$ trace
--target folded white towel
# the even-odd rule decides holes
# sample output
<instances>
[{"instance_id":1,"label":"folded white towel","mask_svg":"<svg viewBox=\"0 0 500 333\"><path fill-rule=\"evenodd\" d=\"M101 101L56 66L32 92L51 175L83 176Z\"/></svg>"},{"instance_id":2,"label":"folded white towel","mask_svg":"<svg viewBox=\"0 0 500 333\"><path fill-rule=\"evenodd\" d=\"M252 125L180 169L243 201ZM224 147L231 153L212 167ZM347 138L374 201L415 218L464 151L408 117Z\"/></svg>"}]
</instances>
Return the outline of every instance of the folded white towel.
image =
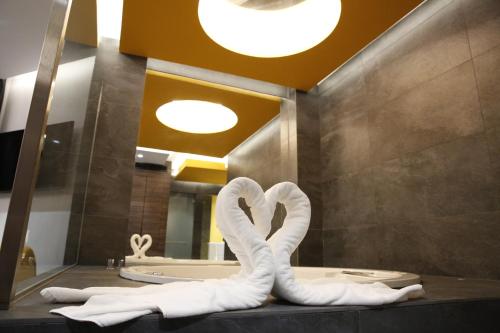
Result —
<instances>
[{"instance_id":1,"label":"folded white towel","mask_svg":"<svg viewBox=\"0 0 500 333\"><path fill-rule=\"evenodd\" d=\"M258 184L248 178L239 178L232 181L220 191L216 209L217 223L229 246L236 255L242 267L241 273L228 279L210 280L199 282L178 282L161 285L151 285L138 288L87 288L83 290L53 287L42 290L40 295L52 302L73 302L88 301L83 305L60 308L50 311L76 320L93 322L100 326L108 326L123 322L153 312L161 312L164 317L170 318L257 307L266 301L274 282L274 263L272 253L263 236L269 232L272 212L266 203L263 191ZM242 196L252 207L252 212L259 222L254 226L238 205L238 200Z\"/></svg>"},{"instance_id":2,"label":"folded white towel","mask_svg":"<svg viewBox=\"0 0 500 333\"><path fill-rule=\"evenodd\" d=\"M266 192L266 202L273 208L278 201L286 207L286 216L282 227L276 231L268 241L274 255L276 267L276 273L273 294L278 297L294 303L306 305L377 305L407 300L410 297L417 297L423 295L423 287L419 284L409 286L398 290L390 288L382 283L364 284L359 284L351 282L342 282L325 279L312 280L297 282L290 264L290 256L306 235L310 221L311 211L309 199L295 184L287 182L275 185Z\"/></svg>"}]
</instances>

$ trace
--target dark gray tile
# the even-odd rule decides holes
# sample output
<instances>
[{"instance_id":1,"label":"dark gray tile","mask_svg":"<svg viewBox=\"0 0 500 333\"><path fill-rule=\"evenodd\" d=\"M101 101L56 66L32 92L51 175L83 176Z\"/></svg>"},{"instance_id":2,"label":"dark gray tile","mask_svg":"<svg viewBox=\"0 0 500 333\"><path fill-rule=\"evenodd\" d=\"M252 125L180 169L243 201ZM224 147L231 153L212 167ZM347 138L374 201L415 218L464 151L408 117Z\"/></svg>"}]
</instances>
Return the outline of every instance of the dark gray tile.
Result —
<instances>
[{"instance_id":1,"label":"dark gray tile","mask_svg":"<svg viewBox=\"0 0 500 333\"><path fill-rule=\"evenodd\" d=\"M396 158L399 154L416 151L460 137L466 136L481 131L483 128L472 63L467 62L412 90L370 114L370 145L373 161Z\"/></svg>"},{"instance_id":2,"label":"dark gray tile","mask_svg":"<svg viewBox=\"0 0 500 333\"><path fill-rule=\"evenodd\" d=\"M367 169L360 173L345 175L331 181L324 182L322 186L323 200L323 225L325 229L356 226L363 225L368 225L376 223L376 211L375 194L371 169Z\"/></svg>"},{"instance_id":3,"label":"dark gray tile","mask_svg":"<svg viewBox=\"0 0 500 333\"><path fill-rule=\"evenodd\" d=\"M68 227L68 231L66 241L66 246L64 256L64 265L71 265L77 263L80 237L80 234L83 218L82 214L75 214L71 213Z\"/></svg>"},{"instance_id":4,"label":"dark gray tile","mask_svg":"<svg viewBox=\"0 0 500 333\"><path fill-rule=\"evenodd\" d=\"M129 107L119 104L114 104L103 102L101 104L96 133L93 156L107 157L124 158L134 160L137 142L137 136L139 124L140 109L133 107Z\"/></svg>"},{"instance_id":5,"label":"dark gray tile","mask_svg":"<svg viewBox=\"0 0 500 333\"><path fill-rule=\"evenodd\" d=\"M102 266L106 265L106 259L111 258L117 259L122 258L126 255L129 250L126 246L127 242L127 228L128 218L90 215L86 214L84 218L83 225L80 248L79 260L79 264L86 265L97 265Z\"/></svg>"},{"instance_id":6,"label":"dark gray tile","mask_svg":"<svg viewBox=\"0 0 500 333\"><path fill-rule=\"evenodd\" d=\"M299 253L298 257L300 266L308 266L319 267L323 266L323 244L322 229L317 229L309 228L309 229L304 239L301 243L299 247Z\"/></svg>"},{"instance_id":7,"label":"dark gray tile","mask_svg":"<svg viewBox=\"0 0 500 333\"><path fill-rule=\"evenodd\" d=\"M425 178L426 184L428 214L432 216L454 216L477 212L495 211L500 209L500 200L499 191L500 187L499 178L494 176L490 163L487 141L484 135L475 135L433 147L418 153L407 155L407 163L411 165L411 171L415 176Z\"/></svg>"},{"instance_id":8,"label":"dark gray tile","mask_svg":"<svg viewBox=\"0 0 500 333\"><path fill-rule=\"evenodd\" d=\"M500 46L499 46L478 57L474 58L474 64L476 71L481 108L484 119L485 127L489 128L491 127L500 126L500 71L497 69L500 68Z\"/></svg>"},{"instance_id":9,"label":"dark gray tile","mask_svg":"<svg viewBox=\"0 0 500 333\"><path fill-rule=\"evenodd\" d=\"M477 213L458 216L437 217L422 221L421 230L423 234L418 244L425 259L433 269L426 271L433 274L500 279L500 268L497 255L500 251L500 243L497 238L500 233L500 211L484 213Z\"/></svg>"},{"instance_id":10,"label":"dark gray tile","mask_svg":"<svg viewBox=\"0 0 500 333\"><path fill-rule=\"evenodd\" d=\"M397 219L402 225L410 221L418 221L426 217L426 187L425 178L421 175L412 173L412 166L408 164L406 160L402 159L395 159L383 163L373 168L372 172L375 191L375 199L377 211L377 217L381 223L389 223Z\"/></svg>"},{"instance_id":11,"label":"dark gray tile","mask_svg":"<svg viewBox=\"0 0 500 333\"><path fill-rule=\"evenodd\" d=\"M430 332L438 332L442 333L453 332L481 332L488 333L498 332L499 326L496 314L500 311L500 306L497 301L478 301L474 302L461 302L434 304L425 306L404 306L388 308L373 309L359 312L359 333L377 333L382 332L386 333L399 332L411 333Z\"/></svg>"},{"instance_id":12,"label":"dark gray tile","mask_svg":"<svg viewBox=\"0 0 500 333\"><path fill-rule=\"evenodd\" d=\"M468 33L472 54L474 57L500 44L500 2L496 0L461 0L466 21Z\"/></svg>"},{"instance_id":13,"label":"dark gray tile","mask_svg":"<svg viewBox=\"0 0 500 333\"><path fill-rule=\"evenodd\" d=\"M382 258L382 253L379 249L384 245L381 237L382 228L375 226L352 226L352 227L323 230L323 242L324 266L329 267L344 267L367 268L379 268Z\"/></svg>"},{"instance_id":14,"label":"dark gray tile","mask_svg":"<svg viewBox=\"0 0 500 333\"><path fill-rule=\"evenodd\" d=\"M359 112L370 108L371 104L366 95L366 87L364 75L364 68L360 55L343 66L331 77L321 84L320 109L320 132L322 137L330 133L331 129L337 126L337 120L340 116L343 118L346 113L350 114Z\"/></svg>"},{"instance_id":15,"label":"dark gray tile","mask_svg":"<svg viewBox=\"0 0 500 333\"><path fill-rule=\"evenodd\" d=\"M349 173L357 172L369 166L370 164L370 148L368 116L363 112L343 115L342 119L337 119L334 125L330 128L328 133L321 137L321 165L323 173L323 180L330 180L335 177Z\"/></svg>"},{"instance_id":16,"label":"dark gray tile","mask_svg":"<svg viewBox=\"0 0 500 333\"><path fill-rule=\"evenodd\" d=\"M127 218L129 213L131 191L132 185L132 176L134 165L134 161L110 158L96 157L92 162L88 187L86 201L85 214Z\"/></svg>"},{"instance_id":17,"label":"dark gray tile","mask_svg":"<svg viewBox=\"0 0 500 333\"><path fill-rule=\"evenodd\" d=\"M457 1L451 3L403 37L390 46L382 50L377 54L365 60L367 90L372 105L379 106L399 96L405 92L433 78L470 59L470 51L466 31L464 19L461 15Z\"/></svg>"},{"instance_id":18,"label":"dark gray tile","mask_svg":"<svg viewBox=\"0 0 500 333\"><path fill-rule=\"evenodd\" d=\"M389 218L385 218L384 224L381 230L381 236L379 249L381 258L381 268L390 270L410 272L419 274L432 272L436 274L441 274L442 272L439 268L430 263L422 247L422 242L426 242L425 234L422 226L426 218L424 216L417 220L395 217Z\"/></svg>"},{"instance_id":19,"label":"dark gray tile","mask_svg":"<svg viewBox=\"0 0 500 333\"><path fill-rule=\"evenodd\" d=\"M500 127L490 128L486 133L490 159L494 174L496 178L500 178Z\"/></svg>"}]
</instances>

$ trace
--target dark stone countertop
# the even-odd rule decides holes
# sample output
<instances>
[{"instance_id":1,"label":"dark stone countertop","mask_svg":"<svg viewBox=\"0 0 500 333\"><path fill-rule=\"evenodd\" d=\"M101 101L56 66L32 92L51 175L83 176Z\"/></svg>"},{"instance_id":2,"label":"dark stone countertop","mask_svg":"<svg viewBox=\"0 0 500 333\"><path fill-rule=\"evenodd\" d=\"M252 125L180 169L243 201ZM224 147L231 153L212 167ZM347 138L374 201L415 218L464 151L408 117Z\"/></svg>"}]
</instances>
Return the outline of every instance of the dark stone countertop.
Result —
<instances>
[{"instance_id":1,"label":"dark stone countertop","mask_svg":"<svg viewBox=\"0 0 500 333\"><path fill-rule=\"evenodd\" d=\"M423 283L427 294L423 298L402 303L374 307L354 306L300 306L274 300L263 306L255 309L217 313L208 315L176 319L164 319L158 314L149 315L111 328L101 329L90 323L79 323L56 315L52 315L47 311L61 305L45 303L38 291L47 286L82 288L93 286L123 286L136 287L144 284L119 278L117 270L107 270L103 267L85 266L78 266L63 273L15 302L8 311L0 311L0 332L89 332L93 331L126 332L237 332L360 332L500 332L500 281L433 276L422 276Z\"/></svg>"}]
</instances>

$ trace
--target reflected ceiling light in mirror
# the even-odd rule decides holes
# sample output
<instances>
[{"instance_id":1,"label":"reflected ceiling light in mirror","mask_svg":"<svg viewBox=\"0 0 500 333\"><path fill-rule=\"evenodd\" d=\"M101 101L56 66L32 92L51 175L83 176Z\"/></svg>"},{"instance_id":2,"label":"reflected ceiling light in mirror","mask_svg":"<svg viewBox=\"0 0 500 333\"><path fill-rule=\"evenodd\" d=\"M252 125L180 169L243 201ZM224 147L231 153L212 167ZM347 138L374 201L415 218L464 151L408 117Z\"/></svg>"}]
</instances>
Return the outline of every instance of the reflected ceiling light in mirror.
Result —
<instances>
[{"instance_id":1,"label":"reflected ceiling light in mirror","mask_svg":"<svg viewBox=\"0 0 500 333\"><path fill-rule=\"evenodd\" d=\"M198 134L207 134L223 132L232 128L238 123L238 117L232 110L221 104L198 100L176 100L165 104L159 107L156 112L156 117L163 125L179 131Z\"/></svg>"},{"instance_id":2,"label":"reflected ceiling light in mirror","mask_svg":"<svg viewBox=\"0 0 500 333\"><path fill-rule=\"evenodd\" d=\"M319 44L331 34L339 22L341 11L341 0L307 0L295 2L290 6L278 9L257 9L239 4L233 0L199 0L198 13L200 23L204 31L214 42L231 51L245 55L259 57L281 57L296 54L307 50Z\"/></svg>"},{"instance_id":3,"label":"reflected ceiling light in mirror","mask_svg":"<svg viewBox=\"0 0 500 333\"><path fill-rule=\"evenodd\" d=\"M213 162L224 163L225 167L228 168L228 156L221 158L211 156L194 154L179 152L158 149L138 146L136 147L137 151L145 155L145 159L150 163L162 164L167 160L171 162L171 173L174 177L178 175L180 168L184 163L188 159L193 160ZM160 163L158 161L158 156L160 159Z\"/></svg>"}]
</instances>

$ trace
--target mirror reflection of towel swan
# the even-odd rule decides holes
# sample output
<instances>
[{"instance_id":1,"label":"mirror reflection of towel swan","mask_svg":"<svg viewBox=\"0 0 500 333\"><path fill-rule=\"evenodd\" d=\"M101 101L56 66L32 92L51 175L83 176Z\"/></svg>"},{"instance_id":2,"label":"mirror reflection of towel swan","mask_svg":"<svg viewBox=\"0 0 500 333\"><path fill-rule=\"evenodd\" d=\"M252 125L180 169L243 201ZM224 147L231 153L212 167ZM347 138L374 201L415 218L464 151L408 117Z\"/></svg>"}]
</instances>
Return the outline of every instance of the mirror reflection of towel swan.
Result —
<instances>
[{"instance_id":1,"label":"mirror reflection of towel swan","mask_svg":"<svg viewBox=\"0 0 500 333\"><path fill-rule=\"evenodd\" d=\"M152 244L152 239L151 235L147 234L146 234L142 236L138 234L133 234L130 239L130 245L133 251L133 255L129 257L140 259L145 258L147 257L146 252L148 251Z\"/></svg>"}]
</instances>

